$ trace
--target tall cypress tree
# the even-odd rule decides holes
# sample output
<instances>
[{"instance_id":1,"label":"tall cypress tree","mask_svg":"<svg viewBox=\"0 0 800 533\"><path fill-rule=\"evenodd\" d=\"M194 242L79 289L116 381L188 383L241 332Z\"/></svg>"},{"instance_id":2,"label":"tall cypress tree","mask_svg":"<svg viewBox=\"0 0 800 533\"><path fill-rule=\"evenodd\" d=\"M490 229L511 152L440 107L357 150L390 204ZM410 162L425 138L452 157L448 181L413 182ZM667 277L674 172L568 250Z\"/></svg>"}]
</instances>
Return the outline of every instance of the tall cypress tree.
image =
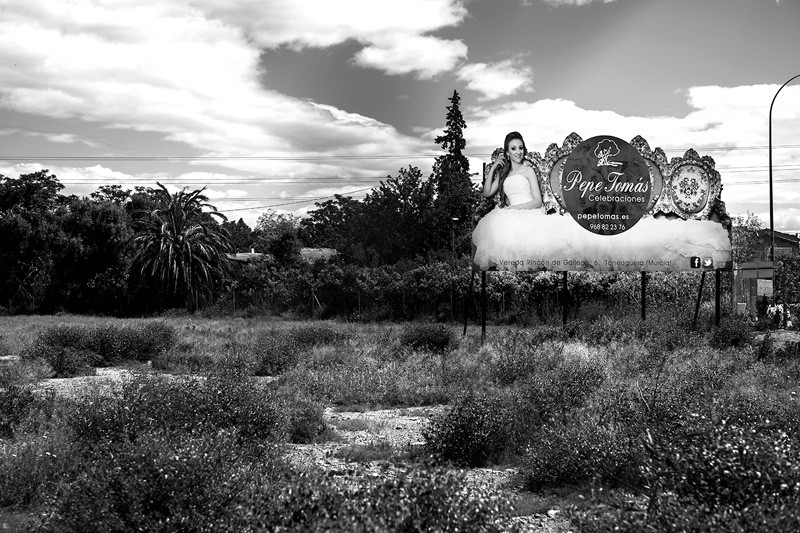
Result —
<instances>
[{"instance_id":1,"label":"tall cypress tree","mask_svg":"<svg viewBox=\"0 0 800 533\"><path fill-rule=\"evenodd\" d=\"M436 240L435 247L447 249L451 247L451 231L455 232L457 249L462 250L468 248L465 237L470 227L470 221L478 199L478 191L470 181L469 164L467 157L462 153L467 145L462 132L467 126L460 109L461 98L456 90L448 100L452 103L447 108L446 125L443 135L437 136L434 141L447 153L435 159L432 178L435 184L437 196L434 206L436 227L435 236ZM459 218L454 223L453 218Z\"/></svg>"}]
</instances>

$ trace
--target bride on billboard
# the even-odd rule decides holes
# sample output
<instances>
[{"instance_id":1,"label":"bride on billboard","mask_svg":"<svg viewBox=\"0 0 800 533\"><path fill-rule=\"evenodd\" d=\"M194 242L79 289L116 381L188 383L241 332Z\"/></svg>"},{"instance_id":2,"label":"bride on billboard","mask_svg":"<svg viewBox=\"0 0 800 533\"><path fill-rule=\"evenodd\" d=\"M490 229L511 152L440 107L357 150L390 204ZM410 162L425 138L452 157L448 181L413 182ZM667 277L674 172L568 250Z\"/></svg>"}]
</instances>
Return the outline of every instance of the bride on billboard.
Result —
<instances>
[{"instance_id":1,"label":"bride on billboard","mask_svg":"<svg viewBox=\"0 0 800 533\"><path fill-rule=\"evenodd\" d=\"M526 158L528 152L522 135L515 131L506 135L502 153L497 154L484 179L482 193L485 198L494 198L496 207L482 217L475 227L472 235L475 253L472 261L481 269L494 268L513 270L520 270L532 268L531 254L535 255L541 240L549 237L568 238L573 231L569 226L565 228L560 216L548 216L543 203L543 198L536 173Z\"/></svg>"},{"instance_id":2,"label":"bride on billboard","mask_svg":"<svg viewBox=\"0 0 800 533\"><path fill-rule=\"evenodd\" d=\"M485 178L482 192L484 197L489 198L499 194L503 206L513 209L542 209L542 197L537 177L531 166L523 163L528 152L521 134L515 131L506 135L504 143L503 153L496 157Z\"/></svg>"}]
</instances>

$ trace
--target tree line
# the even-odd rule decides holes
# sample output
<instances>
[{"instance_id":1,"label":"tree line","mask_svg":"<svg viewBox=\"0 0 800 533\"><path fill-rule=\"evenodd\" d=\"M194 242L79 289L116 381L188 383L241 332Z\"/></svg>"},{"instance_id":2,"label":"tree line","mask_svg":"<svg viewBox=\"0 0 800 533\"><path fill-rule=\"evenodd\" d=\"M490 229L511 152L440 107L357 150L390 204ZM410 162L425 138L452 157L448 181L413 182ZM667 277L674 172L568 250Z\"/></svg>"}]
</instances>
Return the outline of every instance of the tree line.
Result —
<instances>
[{"instance_id":1,"label":"tree line","mask_svg":"<svg viewBox=\"0 0 800 533\"><path fill-rule=\"evenodd\" d=\"M0 315L64 312L138 317L175 308L224 314L296 313L302 315L402 319L426 315L444 319L470 311L469 290L476 291L470 271L471 221L481 195L471 183L463 130L467 127L460 110L460 96L454 91L447 107L445 130L434 140L445 152L435 160L432 174L426 178L418 167L409 166L386 178L361 201L342 195L317 203L305 219L267 209L252 229L241 220L229 221L210 204L202 189L170 192L160 184L128 190L118 185L104 185L87 197L61 194L64 187L55 175L43 170L14 178L0 177ZM498 274L489 278L488 302L499 313L546 315L559 301L559 275L544 273L535 275ZM570 293L574 300L601 300L611 305L636 301L638 276L627 273L583 273L570 276ZM696 294L690 275L652 275L649 288L656 301L676 301L685 306ZM733 231L735 263L751 260L763 225L754 215L735 220ZM788 302L800 297L800 264L795 260L783 263L778 280L787 287ZM333 261L308 262L299 253L302 247L332 248L338 252ZM231 260L231 254L253 250L263 253L262 260L243 264Z\"/></svg>"},{"instance_id":2,"label":"tree line","mask_svg":"<svg viewBox=\"0 0 800 533\"><path fill-rule=\"evenodd\" d=\"M305 219L267 210L252 229L241 220L229 222L208 200L201 189L170 192L162 185L124 189L118 185L104 185L87 197L61 194L65 186L47 169L13 178L0 176L0 312L18 314L65 312L120 315L139 315L180 307L192 312L218 302L238 286L254 282L254 276L232 262L228 254L253 249L266 254L260 267L285 285L304 277L300 247L330 247L338 251L337 261L344 265L376 268L405 261L434 261L469 252L470 217L480 196L471 182L462 129L467 128L460 110L460 97L455 90L447 108L445 132L434 140L446 153L436 158L432 174L426 179L418 167L401 168L396 176L388 176L362 201L339 195L316 206ZM280 271L293 277L274 275Z\"/></svg>"}]
</instances>

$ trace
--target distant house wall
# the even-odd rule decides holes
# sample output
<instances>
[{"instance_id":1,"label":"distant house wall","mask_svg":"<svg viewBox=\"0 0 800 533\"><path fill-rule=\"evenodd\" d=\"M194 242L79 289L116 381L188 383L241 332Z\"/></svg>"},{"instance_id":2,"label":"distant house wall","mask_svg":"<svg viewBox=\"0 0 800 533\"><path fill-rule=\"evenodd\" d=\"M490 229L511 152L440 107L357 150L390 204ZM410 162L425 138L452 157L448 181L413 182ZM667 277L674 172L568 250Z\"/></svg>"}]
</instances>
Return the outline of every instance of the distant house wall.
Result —
<instances>
[{"instance_id":1,"label":"distant house wall","mask_svg":"<svg viewBox=\"0 0 800 533\"><path fill-rule=\"evenodd\" d=\"M255 261L263 258L266 254L254 252L249 252L247 253L243 253L227 254L228 257L233 260L239 262L246 262Z\"/></svg>"},{"instance_id":2,"label":"distant house wall","mask_svg":"<svg viewBox=\"0 0 800 533\"><path fill-rule=\"evenodd\" d=\"M300 248L300 255L307 261L311 262L322 259L327 261L331 259L337 255L337 250L330 248Z\"/></svg>"},{"instance_id":3,"label":"distant house wall","mask_svg":"<svg viewBox=\"0 0 800 533\"><path fill-rule=\"evenodd\" d=\"M800 252L800 239L797 234L791 234L775 231L775 259L797 256ZM769 229L759 230L759 235L761 239L762 248L760 252L758 260L769 260L770 256L772 241L772 236Z\"/></svg>"}]
</instances>

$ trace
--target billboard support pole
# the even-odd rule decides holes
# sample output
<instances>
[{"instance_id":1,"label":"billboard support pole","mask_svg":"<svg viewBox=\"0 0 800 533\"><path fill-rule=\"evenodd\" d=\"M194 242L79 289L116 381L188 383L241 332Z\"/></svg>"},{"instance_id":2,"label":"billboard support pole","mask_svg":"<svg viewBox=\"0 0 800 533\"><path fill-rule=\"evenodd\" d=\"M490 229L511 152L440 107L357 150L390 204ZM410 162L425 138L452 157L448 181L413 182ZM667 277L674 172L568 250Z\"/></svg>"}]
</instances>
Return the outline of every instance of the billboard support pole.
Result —
<instances>
[{"instance_id":1,"label":"billboard support pole","mask_svg":"<svg viewBox=\"0 0 800 533\"><path fill-rule=\"evenodd\" d=\"M568 312L568 281L568 272L564 270L562 278L563 279L562 298L562 324L565 325L567 324Z\"/></svg>"},{"instance_id":2,"label":"billboard support pole","mask_svg":"<svg viewBox=\"0 0 800 533\"><path fill-rule=\"evenodd\" d=\"M463 331L462 336L466 336L468 322L470 303L471 298L472 300L472 294L474 285L474 281L475 273L471 266L470 268L470 281L468 290L464 296L462 305L463 311Z\"/></svg>"},{"instance_id":3,"label":"billboard support pole","mask_svg":"<svg viewBox=\"0 0 800 533\"><path fill-rule=\"evenodd\" d=\"M718 327L720 326L721 309L721 271L716 269L715 274L715 326Z\"/></svg>"},{"instance_id":4,"label":"billboard support pole","mask_svg":"<svg viewBox=\"0 0 800 533\"><path fill-rule=\"evenodd\" d=\"M482 271L481 274L481 341L482 345L485 341L486 333L487 309L486 282L486 271Z\"/></svg>"},{"instance_id":5,"label":"billboard support pole","mask_svg":"<svg viewBox=\"0 0 800 533\"><path fill-rule=\"evenodd\" d=\"M694 316L692 325L693 329L696 328L699 312L703 289L706 271L702 271L701 278L698 293Z\"/></svg>"},{"instance_id":6,"label":"billboard support pole","mask_svg":"<svg viewBox=\"0 0 800 533\"><path fill-rule=\"evenodd\" d=\"M643 271L641 273L641 320L644 321L646 320L646 298L647 276L647 272Z\"/></svg>"}]
</instances>

